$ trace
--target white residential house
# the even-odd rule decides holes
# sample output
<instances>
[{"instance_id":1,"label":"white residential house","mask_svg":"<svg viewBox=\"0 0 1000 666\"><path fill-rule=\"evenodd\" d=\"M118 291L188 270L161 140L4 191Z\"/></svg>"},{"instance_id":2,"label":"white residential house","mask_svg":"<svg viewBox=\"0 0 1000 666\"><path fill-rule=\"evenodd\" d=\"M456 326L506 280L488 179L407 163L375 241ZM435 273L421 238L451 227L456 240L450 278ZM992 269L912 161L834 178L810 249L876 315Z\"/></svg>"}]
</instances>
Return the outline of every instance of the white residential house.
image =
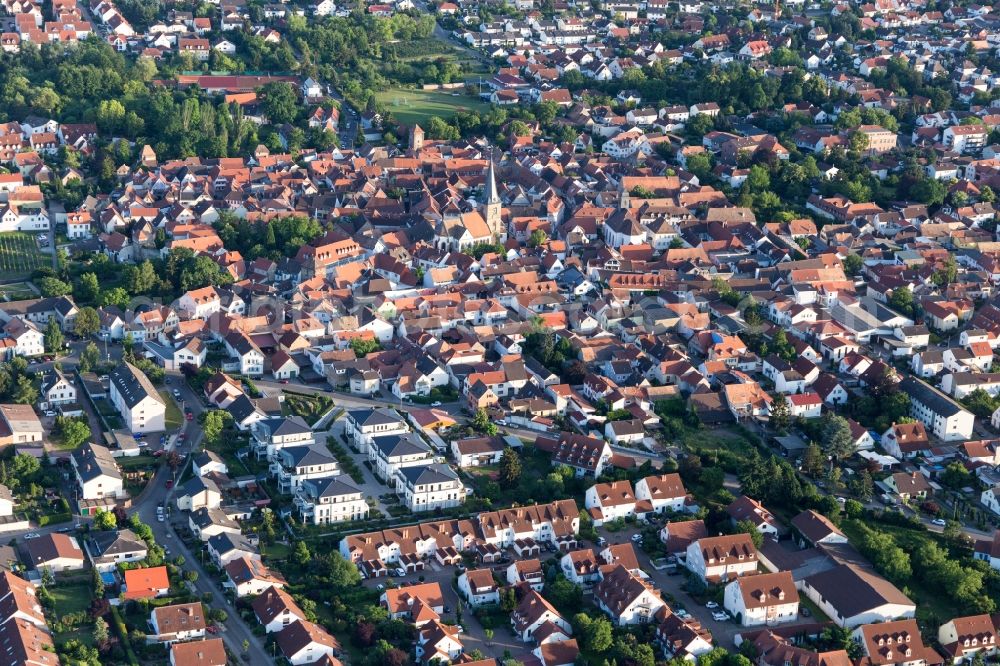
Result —
<instances>
[{"instance_id":1,"label":"white residential house","mask_svg":"<svg viewBox=\"0 0 1000 666\"><path fill-rule=\"evenodd\" d=\"M657 613L666 606L659 592L646 580L636 575L623 565L620 564L612 568L603 570L600 580L594 588L594 598L599 608L610 616L614 624L621 626L647 623L653 621Z\"/></svg>"},{"instance_id":2,"label":"white residential house","mask_svg":"<svg viewBox=\"0 0 1000 666\"><path fill-rule=\"evenodd\" d=\"M595 526L599 526L606 522L636 516L637 498L630 481L623 480L609 483L599 483L588 488L585 494L585 505L593 519ZM651 509L651 505L647 503L646 508Z\"/></svg>"},{"instance_id":3,"label":"white residential house","mask_svg":"<svg viewBox=\"0 0 1000 666\"><path fill-rule=\"evenodd\" d=\"M652 511L659 513L666 511L679 512L685 509L687 493L679 474L675 473L649 476L639 480L635 486L635 496L637 501L649 501Z\"/></svg>"},{"instance_id":4,"label":"white residential house","mask_svg":"<svg viewBox=\"0 0 1000 666\"><path fill-rule=\"evenodd\" d=\"M367 453L372 442L375 438L388 435L399 435L409 432L410 428L405 419L394 410L383 408L376 409L348 410L346 417L345 433L358 453Z\"/></svg>"},{"instance_id":5,"label":"white residential house","mask_svg":"<svg viewBox=\"0 0 1000 666\"><path fill-rule=\"evenodd\" d=\"M58 370L54 369L43 378L40 388L39 407L46 410L66 405L77 403L77 390L75 385Z\"/></svg>"},{"instance_id":6,"label":"white residential house","mask_svg":"<svg viewBox=\"0 0 1000 666\"><path fill-rule=\"evenodd\" d=\"M437 463L414 467L404 467L397 470L395 475L397 492L401 497L402 503L413 512L425 511L460 506L466 499L467 490L455 472L448 465Z\"/></svg>"},{"instance_id":7,"label":"white residential house","mask_svg":"<svg viewBox=\"0 0 1000 666\"><path fill-rule=\"evenodd\" d=\"M368 516L369 508L364 492L346 475L335 476L303 480L294 500L304 521L316 525L330 524L352 520L363 520Z\"/></svg>"},{"instance_id":8,"label":"white residential house","mask_svg":"<svg viewBox=\"0 0 1000 666\"><path fill-rule=\"evenodd\" d=\"M728 581L740 576L754 573L757 569L758 561L757 552L748 534L737 534L703 538L691 543L686 550L685 567L704 581Z\"/></svg>"},{"instance_id":9,"label":"white residential house","mask_svg":"<svg viewBox=\"0 0 1000 666\"><path fill-rule=\"evenodd\" d=\"M488 568L483 569L467 570L460 575L458 581L458 589L468 603L473 607L499 603L499 587L494 579L492 570Z\"/></svg>"},{"instance_id":10,"label":"white residential house","mask_svg":"<svg viewBox=\"0 0 1000 666\"><path fill-rule=\"evenodd\" d=\"M775 573L768 573L741 577L731 582L725 587L724 598L724 606L737 623L743 626L771 625L794 621L798 618L799 598L792 575L788 570Z\"/></svg>"},{"instance_id":11,"label":"white residential house","mask_svg":"<svg viewBox=\"0 0 1000 666\"><path fill-rule=\"evenodd\" d=\"M95 443L87 443L72 453L71 460L82 500L102 500L108 498L114 499L126 497L122 476L108 448Z\"/></svg>"},{"instance_id":12,"label":"white residential house","mask_svg":"<svg viewBox=\"0 0 1000 666\"><path fill-rule=\"evenodd\" d=\"M140 370L126 361L122 361L110 376L110 399L121 415L128 429L136 433L163 432L165 427L166 404L146 375Z\"/></svg>"}]
</instances>

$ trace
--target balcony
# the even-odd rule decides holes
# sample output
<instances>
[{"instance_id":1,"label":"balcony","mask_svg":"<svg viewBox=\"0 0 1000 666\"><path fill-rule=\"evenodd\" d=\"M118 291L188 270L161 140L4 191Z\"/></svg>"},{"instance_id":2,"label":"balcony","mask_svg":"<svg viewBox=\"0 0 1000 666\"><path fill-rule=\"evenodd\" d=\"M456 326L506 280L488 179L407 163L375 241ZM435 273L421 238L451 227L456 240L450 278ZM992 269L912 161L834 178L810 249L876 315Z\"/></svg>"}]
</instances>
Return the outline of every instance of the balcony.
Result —
<instances>
[{"instance_id":1,"label":"balcony","mask_svg":"<svg viewBox=\"0 0 1000 666\"><path fill-rule=\"evenodd\" d=\"M294 496L293 502L299 511L303 518L310 518L314 515L315 506L312 502L300 496Z\"/></svg>"}]
</instances>

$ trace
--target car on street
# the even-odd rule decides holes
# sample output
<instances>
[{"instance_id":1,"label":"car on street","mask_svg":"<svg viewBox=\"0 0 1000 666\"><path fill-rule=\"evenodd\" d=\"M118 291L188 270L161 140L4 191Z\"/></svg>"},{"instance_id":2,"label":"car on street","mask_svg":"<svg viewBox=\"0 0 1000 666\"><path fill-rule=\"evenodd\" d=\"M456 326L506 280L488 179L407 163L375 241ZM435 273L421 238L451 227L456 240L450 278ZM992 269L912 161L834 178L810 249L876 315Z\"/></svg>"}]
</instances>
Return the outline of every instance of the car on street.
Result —
<instances>
[{"instance_id":1,"label":"car on street","mask_svg":"<svg viewBox=\"0 0 1000 666\"><path fill-rule=\"evenodd\" d=\"M70 527L62 527L57 530L58 533L68 533L70 532L74 529Z\"/></svg>"},{"instance_id":2,"label":"car on street","mask_svg":"<svg viewBox=\"0 0 1000 666\"><path fill-rule=\"evenodd\" d=\"M279 382L284 385L289 384L289 380L287 379L283 379Z\"/></svg>"},{"instance_id":3,"label":"car on street","mask_svg":"<svg viewBox=\"0 0 1000 666\"><path fill-rule=\"evenodd\" d=\"M28 540L38 538L41 536L39 533L33 532L29 532L31 533L27 533L22 537L26 540Z\"/></svg>"},{"instance_id":4,"label":"car on street","mask_svg":"<svg viewBox=\"0 0 1000 666\"><path fill-rule=\"evenodd\" d=\"M705 605L706 608L711 609L715 609L719 608L719 606L717 602L713 601L708 601Z\"/></svg>"},{"instance_id":5,"label":"car on street","mask_svg":"<svg viewBox=\"0 0 1000 666\"><path fill-rule=\"evenodd\" d=\"M682 609L679 609L675 610L675 614L679 617L683 619L686 619L691 617L689 613L684 609L680 608Z\"/></svg>"},{"instance_id":6,"label":"car on street","mask_svg":"<svg viewBox=\"0 0 1000 666\"><path fill-rule=\"evenodd\" d=\"M189 411L186 415L186 420L188 421L192 421L193 419L193 414L190 412Z\"/></svg>"},{"instance_id":7,"label":"car on street","mask_svg":"<svg viewBox=\"0 0 1000 666\"><path fill-rule=\"evenodd\" d=\"M637 533L632 535L631 540L632 542L637 543L641 542L643 540L643 536L641 533Z\"/></svg>"},{"instance_id":8,"label":"car on street","mask_svg":"<svg viewBox=\"0 0 1000 666\"><path fill-rule=\"evenodd\" d=\"M604 537L602 536L598 538L596 542L597 546L602 547L606 545L608 540Z\"/></svg>"},{"instance_id":9,"label":"car on street","mask_svg":"<svg viewBox=\"0 0 1000 666\"><path fill-rule=\"evenodd\" d=\"M730 618L728 614L724 612L718 611L720 612L715 612L711 615L715 621L722 622L728 621Z\"/></svg>"},{"instance_id":10,"label":"car on street","mask_svg":"<svg viewBox=\"0 0 1000 666\"><path fill-rule=\"evenodd\" d=\"M167 489L171 489L172 488L174 484L173 480L168 479L165 486Z\"/></svg>"},{"instance_id":11,"label":"car on street","mask_svg":"<svg viewBox=\"0 0 1000 666\"><path fill-rule=\"evenodd\" d=\"M932 525L943 527L947 525L947 521L941 518L936 518L931 521Z\"/></svg>"},{"instance_id":12,"label":"car on street","mask_svg":"<svg viewBox=\"0 0 1000 666\"><path fill-rule=\"evenodd\" d=\"M441 401L435 401L430 405L433 407L438 407L442 406L442 405Z\"/></svg>"}]
</instances>

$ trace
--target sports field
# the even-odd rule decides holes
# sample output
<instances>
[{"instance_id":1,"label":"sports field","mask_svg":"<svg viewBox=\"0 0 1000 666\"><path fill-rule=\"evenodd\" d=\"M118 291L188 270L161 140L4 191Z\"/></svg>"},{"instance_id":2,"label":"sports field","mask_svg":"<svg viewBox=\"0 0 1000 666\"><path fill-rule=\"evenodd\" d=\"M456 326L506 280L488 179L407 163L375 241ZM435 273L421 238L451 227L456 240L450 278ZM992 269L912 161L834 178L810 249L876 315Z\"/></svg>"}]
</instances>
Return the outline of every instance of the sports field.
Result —
<instances>
[{"instance_id":1,"label":"sports field","mask_svg":"<svg viewBox=\"0 0 1000 666\"><path fill-rule=\"evenodd\" d=\"M489 109L490 105L474 97L466 95L463 89L452 91L428 91L398 88L392 88L386 91L376 93L376 99L386 106L396 120L406 125L425 122L434 115L446 120L460 110L482 112Z\"/></svg>"},{"instance_id":2,"label":"sports field","mask_svg":"<svg viewBox=\"0 0 1000 666\"><path fill-rule=\"evenodd\" d=\"M0 280L11 280L27 277L37 268L51 265L51 257L43 253L38 249L34 235L21 232L0 233Z\"/></svg>"}]
</instances>

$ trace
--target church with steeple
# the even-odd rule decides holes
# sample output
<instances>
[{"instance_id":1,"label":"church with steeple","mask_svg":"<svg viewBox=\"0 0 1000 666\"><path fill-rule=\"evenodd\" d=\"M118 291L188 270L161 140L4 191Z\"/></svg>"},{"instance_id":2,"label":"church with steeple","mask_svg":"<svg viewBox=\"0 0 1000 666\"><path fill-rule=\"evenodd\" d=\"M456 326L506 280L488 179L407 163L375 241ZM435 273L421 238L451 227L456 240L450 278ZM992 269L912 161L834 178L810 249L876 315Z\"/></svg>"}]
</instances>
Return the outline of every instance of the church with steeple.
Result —
<instances>
[{"instance_id":1,"label":"church with steeple","mask_svg":"<svg viewBox=\"0 0 1000 666\"><path fill-rule=\"evenodd\" d=\"M505 241L507 235L502 218L502 204L496 182L495 164L491 155L486 182L482 215L491 233L501 242Z\"/></svg>"}]
</instances>

